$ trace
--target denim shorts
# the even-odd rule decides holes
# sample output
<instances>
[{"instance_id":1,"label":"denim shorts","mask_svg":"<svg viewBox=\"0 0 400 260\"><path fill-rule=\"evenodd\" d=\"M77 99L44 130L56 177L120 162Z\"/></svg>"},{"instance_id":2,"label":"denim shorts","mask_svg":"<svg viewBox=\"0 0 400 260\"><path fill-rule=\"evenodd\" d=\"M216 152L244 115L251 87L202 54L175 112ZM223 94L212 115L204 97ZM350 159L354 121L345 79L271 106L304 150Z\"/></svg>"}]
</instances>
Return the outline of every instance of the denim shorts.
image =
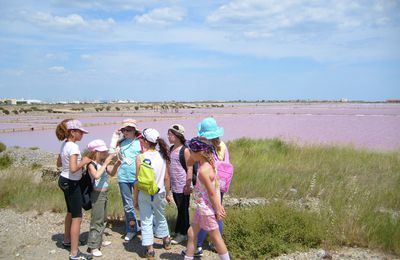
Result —
<instances>
[{"instance_id":1,"label":"denim shorts","mask_svg":"<svg viewBox=\"0 0 400 260\"><path fill-rule=\"evenodd\" d=\"M59 187L63 191L68 213L71 213L72 218L77 218L82 217L82 195L79 183L79 181L70 180L70 179L60 176L58 183Z\"/></svg>"}]
</instances>

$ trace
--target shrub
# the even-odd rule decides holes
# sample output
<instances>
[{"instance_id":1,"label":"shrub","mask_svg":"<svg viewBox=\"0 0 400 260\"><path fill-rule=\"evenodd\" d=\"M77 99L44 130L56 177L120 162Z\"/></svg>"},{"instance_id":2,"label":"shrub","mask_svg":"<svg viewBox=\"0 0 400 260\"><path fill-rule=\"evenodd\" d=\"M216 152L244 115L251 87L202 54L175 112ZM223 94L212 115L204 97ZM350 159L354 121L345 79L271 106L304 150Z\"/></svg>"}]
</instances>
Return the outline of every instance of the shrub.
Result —
<instances>
[{"instance_id":1,"label":"shrub","mask_svg":"<svg viewBox=\"0 0 400 260\"><path fill-rule=\"evenodd\" d=\"M11 157L7 154L3 154L5 155L0 156L0 170L6 169L7 168L11 166L12 165L12 161Z\"/></svg>"},{"instance_id":2,"label":"shrub","mask_svg":"<svg viewBox=\"0 0 400 260\"><path fill-rule=\"evenodd\" d=\"M31 166L31 170L35 170L39 169L43 167L42 164L37 163L33 163Z\"/></svg>"},{"instance_id":3,"label":"shrub","mask_svg":"<svg viewBox=\"0 0 400 260\"><path fill-rule=\"evenodd\" d=\"M246 259L268 259L292 251L303 250L309 248L314 248L320 245L324 238L324 229L317 214L309 212L297 210L281 204L274 204L266 206L255 206L251 208L232 208L227 211L228 216L224 225L224 235L226 243L229 245L229 249L235 258Z\"/></svg>"},{"instance_id":4,"label":"shrub","mask_svg":"<svg viewBox=\"0 0 400 260\"><path fill-rule=\"evenodd\" d=\"M0 142L0 153L6 150L7 147L6 146L4 143Z\"/></svg>"},{"instance_id":5,"label":"shrub","mask_svg":"<svg viewBox=\"0 0 400 260\"><path fill-rule=\"evenodd\" d=\"M3 112L4 114L9 115L10 113L10 111L6 109L4 109Z\"/></svg>"}]
</instances>

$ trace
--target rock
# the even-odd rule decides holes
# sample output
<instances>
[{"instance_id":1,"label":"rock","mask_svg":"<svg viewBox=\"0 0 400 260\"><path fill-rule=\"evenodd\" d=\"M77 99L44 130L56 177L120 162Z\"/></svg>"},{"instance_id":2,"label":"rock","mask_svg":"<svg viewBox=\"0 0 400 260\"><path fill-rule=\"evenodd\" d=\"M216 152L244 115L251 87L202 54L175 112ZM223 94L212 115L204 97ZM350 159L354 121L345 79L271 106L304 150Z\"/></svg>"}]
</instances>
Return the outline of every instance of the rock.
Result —
<instances>
[{"instance_id":1,"label":"rock","mask_svg":"<svg viewBox=\"0 0 400 260\"><path fill-rule=\"evenodd\" d=\"M49 254L55 254L56 252L56 250L54 249L52 250L51 251L50 249Z\"/></svg>"}]
</instances>

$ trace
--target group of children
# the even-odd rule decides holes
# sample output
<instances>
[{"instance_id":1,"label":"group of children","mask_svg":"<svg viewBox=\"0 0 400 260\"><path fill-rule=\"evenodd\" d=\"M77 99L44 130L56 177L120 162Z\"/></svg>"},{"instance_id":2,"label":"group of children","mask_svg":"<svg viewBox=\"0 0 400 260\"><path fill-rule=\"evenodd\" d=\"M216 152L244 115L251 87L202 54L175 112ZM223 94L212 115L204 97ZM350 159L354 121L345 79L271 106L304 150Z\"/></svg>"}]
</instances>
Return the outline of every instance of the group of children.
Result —
<instances>
[{"instance_id":1,"label":"group of children","mask_svg":"<svg viewBox=\"0 0 400 260\"><path fill-rule=\"evenodd\" d=\"M182 125L174 124L167 131L170 148L156 129L150 128L139 131L136 120L130 119L123 120L123 126L114 132L109 147L100 139L93 140L88 145L89 155L82 158L78 143L87 132L78 120L66 119L56 127L56 136L62 143L57 165L62 169L58 186L63 190L67 208L63 246L70 247L70 259L90 259L94 256L102 256L101 248L111 244L111 241L103 241L103 233L106 225L107 205L108 176L117 174L118 182L125 215L125 240L129 241L138 234L139 228L135 213L135 208L139 211L141 223L141 238L145 258L155 259L155 252L153 247L154 237L162 238L164 249L169 250L172 244L177 244L187 240L187 249L181 253L185 259L191 259L195 256L203 256L202 245L208 232L212 243L221 259L229 259L228 250L222 238L222 219L226 216L222 201L223 195L220 191L215 165L218 160L222 161L228 151L226 145L219 139L224 133L224 129L218 126L214 118L205 118L198 126L198 136L186 142L184 134L185 130ZM93 181L93 190L91 194L92 210L87 254L79 251L79 239L82 216L82 195L79 183L85 166ZM150 165L154 171L158 192L151 195L138 188L138 178L145 163ZM175 237L171 239L165 213L166 204L173 201L177 204L178 214L175 227ZM189 222L189 203L192 192L196 206L196 211L191 226ZM115 157L115 163L110 165Z\"/></svg>"}]
</instances>

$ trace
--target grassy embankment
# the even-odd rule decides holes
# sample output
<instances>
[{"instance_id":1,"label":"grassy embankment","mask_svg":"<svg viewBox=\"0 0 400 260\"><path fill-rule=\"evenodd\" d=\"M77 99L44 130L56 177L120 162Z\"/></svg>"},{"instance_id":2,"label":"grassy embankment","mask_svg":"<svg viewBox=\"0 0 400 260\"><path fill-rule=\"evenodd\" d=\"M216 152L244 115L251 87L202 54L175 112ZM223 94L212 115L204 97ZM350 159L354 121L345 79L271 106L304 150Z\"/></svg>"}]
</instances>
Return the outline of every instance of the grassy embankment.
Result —
<instances>
[{"instance_id":1,"label":"grassy embankment","mask_svg":"<svg viewBox=\"0 0 400 260\"><path fill-rule=\"evenodd\" d=\"M303 147L285 143L278 140L257 140L241 139L230 143L231 158L235 166L235 177L229 195L240 197L263 197L272 202L266 206L257 206L250 209L242 208L229 208L225 226L224 236L230 250L235 257L254 258L265 258L296 250L300 250L312 247L332 247L340 245L354 245L378 249L400 254L400 158L400 152L374 152L354 149L349 147L315 146ZM3 171L0 183L0 207L11 207L20 210L35 209L39 211L51 210L62 213L65 209L62 194L55 183L44 182L36 184L26 174L27 170L10 168ZM109 215L114 218L123 215L117 184L113 183L109 196ZM175 212L170 206L167 215L172 224Z\"/></svg>"}]
</instances>

